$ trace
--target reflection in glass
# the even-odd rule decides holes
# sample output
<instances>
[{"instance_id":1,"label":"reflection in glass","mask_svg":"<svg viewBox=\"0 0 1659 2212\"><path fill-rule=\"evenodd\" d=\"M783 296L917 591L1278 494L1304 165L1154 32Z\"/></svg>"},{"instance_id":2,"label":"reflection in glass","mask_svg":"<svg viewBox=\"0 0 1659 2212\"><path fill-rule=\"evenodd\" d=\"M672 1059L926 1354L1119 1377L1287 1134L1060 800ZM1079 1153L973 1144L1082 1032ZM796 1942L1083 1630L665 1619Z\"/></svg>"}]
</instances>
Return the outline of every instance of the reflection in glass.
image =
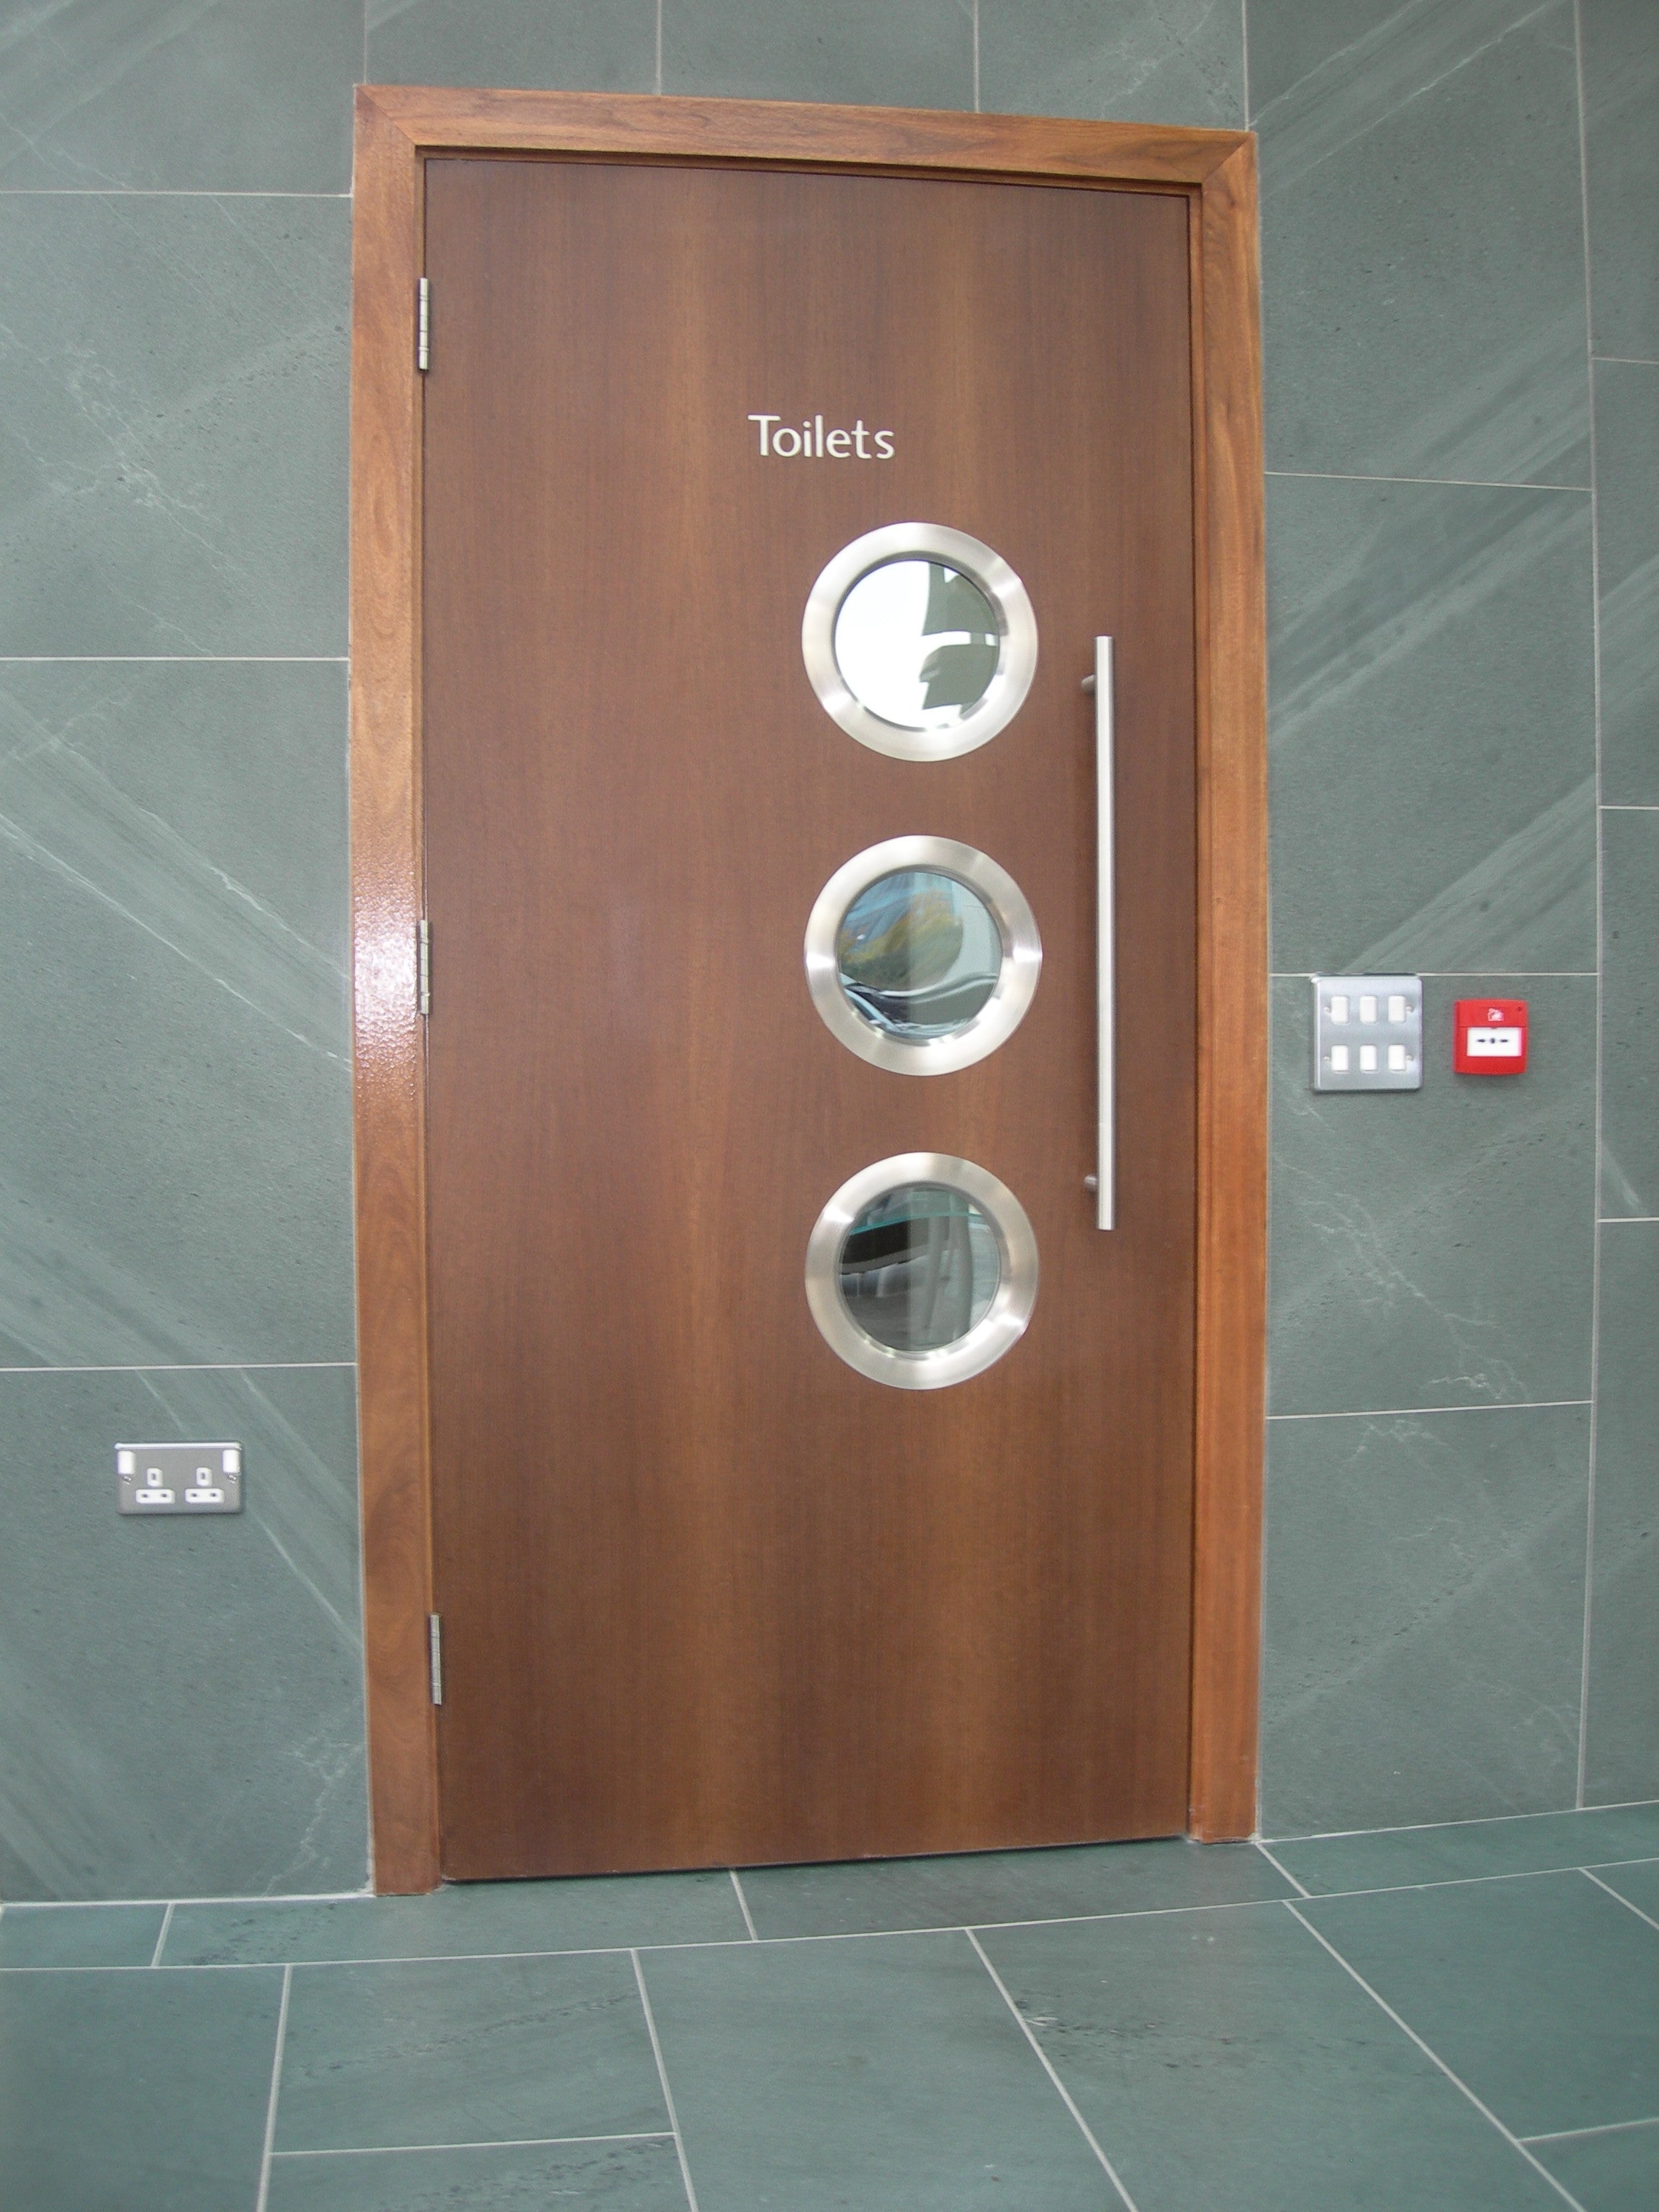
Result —
<instances>
[{"instance_id":1,"label":"reflection in glass","mask_svg":"<svg viewBox=\"0 0 1659 2212\"><path fill-rule=\"evenodd\" d=\"M939 872L921 870L890 872L870 884L849 905L837 933L836 951L841 987L857 1011L888 1033L907 1040L935 1037L962 1027L980 1013L994 992L1004 956L997 922L986 902L963 884Z\"/></svg>"},{"instance_id":2,"label":"reflection in glass","mask_svg":"<svg viewBox=\"0 0 1659 2212\"><path fill-rule=\"evenodd\" d=\"M848 590L836 617L833 652L842 678L856 701L881 719L904 729L935 729L956 724L984 697L996 673L1002 648L1001 627L989 599L967 575L937 561L898 557L868 570Z\"/></svg>"},{"instance_id":3,"label":"reflection in glass","mask_svg":"<svg viewBox=\"0 0 1659 2212\"><path fill-rule=\"evenodd\" d=\"M841 1296L852 1319L876 1342L898 1352L921 1352L951 1346L966 1336L988 1312L998 1286L1001 1270L997 1240L988 1216L962 1191L938 1185L911 1183L887 1191L858 1212L842 1243L838 1264Z\"/></svg>"}]
</instances>

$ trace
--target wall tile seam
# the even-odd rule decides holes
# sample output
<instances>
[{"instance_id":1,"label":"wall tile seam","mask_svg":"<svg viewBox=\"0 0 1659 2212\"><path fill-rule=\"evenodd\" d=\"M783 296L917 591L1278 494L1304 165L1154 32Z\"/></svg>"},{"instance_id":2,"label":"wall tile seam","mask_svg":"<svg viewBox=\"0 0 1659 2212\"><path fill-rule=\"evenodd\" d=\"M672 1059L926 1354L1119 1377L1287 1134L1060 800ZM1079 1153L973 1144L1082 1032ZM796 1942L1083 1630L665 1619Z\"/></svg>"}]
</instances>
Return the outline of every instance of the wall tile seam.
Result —
<instances>
[{"instance_id":1,"label":"wall tile seam","mask_svg":"<svg viewBox=\"0 0 1659 2212\"><path fill-rule=\"evenodd\" d=\"M93 188L55 187L14 187L0 185L0 198L94 198L106 199L165 198L198 197L216 199L229 198L350 201L353 193L207 187L188 188L108 187Z\"/></svg>"},{"instance_id":2,"label":"wall tile seam","mask_svg":"<svg viewBox=\"0 0 1659 2212\"><path fill-rule=\"evenodd\" d=\"M1623 356L1593 354L1589 358L1597 364L1629 365L1645 366L1659 368L1659 357Z\"/></svg>"},{"instance_id":3,"label":"wall tile seam","mask_svg":"<svg viewBox=\"0 0 1659 2212\"><path fill-rule=\"evenodd\" d=\"M1589 496L1592 489L1589 484L1562 484L1528 480L1501 481L1430 478L1380 474L1327 471L1291 471L1268 469L1263 472L1266 478L1291 481L1327 481L1364 483L1400 483L1436 488L1497 489L1520 492L1547 491Z\"/></svg>"},{"instance_id":4,"label":"wall tile seam","mask_svg":"<svg viewBox=\"0 0 1659 2212\"><path fill-rule=\"evenodd\" d=\"M1582 1407L1592 1405L1592 1398L1585 1397L1562 1401L1482 1402L1462 1405L1345 1408L1304 1412L1268 1413L1266 1417L1268 1423L1337 1419L1377 1419L1422 1417L1443 1414L1502 1413Z\"/></svg>"},{"instance_id":5,"label":"wall tile seam","mask_svg":"<svg viewBox=\"0 0 1659 2212\"><path fill-rule=\"evenodd\" d=\"M1602 1216L1598 1218L1601 1226L1642 1225L1659 1225L1659 1216Z\"/></svg>"},{"instance_id":6,"label":"wall tile seam","mask_svg":"<svg viewBox=\"0 0 1659 2212\"><path fill-rule=\"evenodd\" d=\"M133 1365L59 1365L28 1364L0 1366L0 1376L173 1373L178 1374L314 1371L356 1371L358 1363L355 1360L268 1362L251 1360L216 1363L154 1363Z\"/></svg>"},{"instance_id":7,"label":"wall tile seam","mask_svg":"<svg viewBox=\"0 0 1659 2212\"><path fill-rule=\"evenodd\" d=\"M93 655L0 654L0 666L19 665L348 665L349 655L239 655L220 654L167 655Z\"/></svg>"}]
</instances>

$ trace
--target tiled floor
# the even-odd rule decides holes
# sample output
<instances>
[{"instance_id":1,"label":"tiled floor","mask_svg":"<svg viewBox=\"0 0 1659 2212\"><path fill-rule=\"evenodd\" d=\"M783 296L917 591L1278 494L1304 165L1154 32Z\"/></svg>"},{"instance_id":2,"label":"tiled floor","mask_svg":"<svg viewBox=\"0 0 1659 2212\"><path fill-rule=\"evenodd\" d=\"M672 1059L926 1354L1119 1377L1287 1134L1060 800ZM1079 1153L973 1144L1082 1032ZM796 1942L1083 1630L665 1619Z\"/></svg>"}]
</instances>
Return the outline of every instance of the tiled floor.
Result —
<instances>
[{"instance_id":1,"label":"tiled floor","mask_svg":"<svg viewBox=\"0 0 1659 2212\"><path fill-rule=\"evenodd\" d=\"M943 1860L453 1888L425 1899L10 1907L0 1918L0 2203L24 2212L477 2212L568 2205L629 2212L1651 2212L1659 2201L1659 1804L1251 1846L1156 1843Z\"/></svg>"}]
</instances>

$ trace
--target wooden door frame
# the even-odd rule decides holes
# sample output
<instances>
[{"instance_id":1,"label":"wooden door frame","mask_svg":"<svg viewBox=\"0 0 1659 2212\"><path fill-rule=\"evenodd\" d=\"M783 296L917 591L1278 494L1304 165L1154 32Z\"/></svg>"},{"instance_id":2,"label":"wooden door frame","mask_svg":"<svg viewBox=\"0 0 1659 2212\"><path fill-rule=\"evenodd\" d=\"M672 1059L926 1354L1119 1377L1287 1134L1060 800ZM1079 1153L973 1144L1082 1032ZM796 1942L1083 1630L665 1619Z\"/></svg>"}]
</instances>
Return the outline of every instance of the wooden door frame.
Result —
<instances>
[{"instance_id":1,"label":"wooden door frame","mask_svg":"<svg viewBox=\"0 0 1659 2212\"><path fill-rule=\"evenodd\" d=\"M423 1028L418 1005L418 921L423 912L421 726L422 386L415 346L427 159L463 154L732 163L1168 191L1188 198L1194 328L1198 814L1197 1302L1189 1832L1205 1841L1249 1835L1255 1827L1264 1418L1267 1041L1265 586L1255 139L1243 133L1050 118L639 95L362 86L356 94L351 442L350 733L356 1209L366 1681L374 1887L384 1893L428 1891L441 1881L437 1745L427 1643L434 1583L429 1454Z\"/></svg>"}]
</instances>

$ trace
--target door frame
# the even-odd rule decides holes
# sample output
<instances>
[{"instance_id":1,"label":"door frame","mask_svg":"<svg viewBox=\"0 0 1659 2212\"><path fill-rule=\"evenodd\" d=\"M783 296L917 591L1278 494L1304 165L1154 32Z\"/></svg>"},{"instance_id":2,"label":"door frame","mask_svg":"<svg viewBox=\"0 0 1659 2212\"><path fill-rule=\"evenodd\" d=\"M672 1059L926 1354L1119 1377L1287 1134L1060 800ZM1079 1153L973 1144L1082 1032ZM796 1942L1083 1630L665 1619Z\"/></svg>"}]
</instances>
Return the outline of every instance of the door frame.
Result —
<instances>
[{"instance_id":1,"label":"door frame","mask_svg":"<svg viewBox=\"0 0 1659 2212\"><path fill-rule=\"evenodd\" d=\"M360 86L356 122L351 408L350 743L354 1088L361 1502L373 1879L379 1893L422 1893L441 1881L437 1740L428 1646L434 1582L429 1451L424 1096L419 921L423 914L421 682L422 395L416 342L427 159L456 155L606 157L1058 183L1180 193L1188 199L1193 331L1198 789L1196 1357L1189 1832L1203 1841L1249 1836L1255 1824L1265 1365L1267 1027L1265 583L1255 150L1252 134L1053 118L697 98ZM441 343L442 301L434 302L433 343Z\"/></svg>"}]
</instances>

